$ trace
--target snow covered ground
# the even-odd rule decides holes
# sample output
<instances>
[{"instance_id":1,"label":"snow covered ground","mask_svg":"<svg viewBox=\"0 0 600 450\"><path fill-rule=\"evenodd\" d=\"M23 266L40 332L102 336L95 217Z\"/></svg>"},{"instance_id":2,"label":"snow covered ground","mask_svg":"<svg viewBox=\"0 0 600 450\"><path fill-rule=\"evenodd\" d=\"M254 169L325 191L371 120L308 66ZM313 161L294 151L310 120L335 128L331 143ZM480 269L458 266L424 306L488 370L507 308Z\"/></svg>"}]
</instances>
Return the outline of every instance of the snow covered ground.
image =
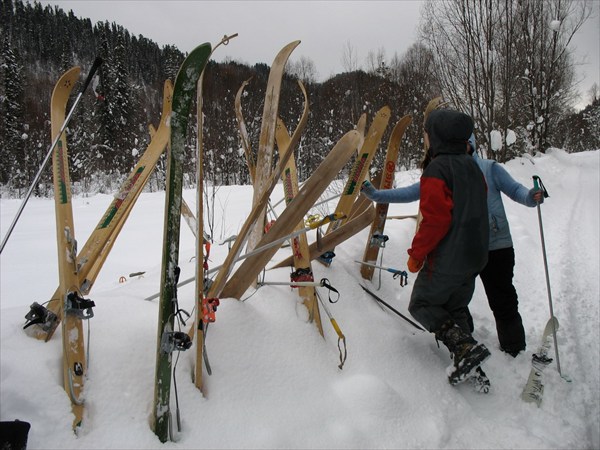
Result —
<instances>
[{"instance_id":1,"label":"snow covered ground","mask_svg":"<svg viewBox=\"0 0 600 450\"><path fill-rule=\"evenodd\" d=\"M540 408L519 398L529 373L531 359L550 314L541 247L537 211L505 200L516 249L515 281L528 340L528 350L514 359L499 351L493 318L479 281L471 306L476 328L475 337L492 349L492 357L483 365L493 384L489 395L477 394L467 383L454 388L447 383L444 370L451 362L445 347L438 348L432 334L420 332L391 312L382 309L358 287L361 279L356 259L362 258L367 229L336 248L337 255L330 269L314 263L315 279L327 277L342 297L328 307L346 337L348 358L340 371L337 337L322 310L325 340L306 319L306 312L294 291L282 286L266 286L247 294L245 302L223 298L206 340L213 375L206 378L205 398L190 381L193 351L181 353L176 373L183 427L175 442L161 444L149 427L153 392L158 302L143 299L159 290L164 200L164 193L145 193L139 199L89 297L97 303L90 324L90 360L85 392L86 418L78 437L72 433L70 403L62 387L60 330L47 344L28 337L22 329L31 302L47 302L57 285L53 199L31 199L0 258L1 330L0 421L19 419L30 422L29 448L127 449L190 448L600 448L599 213L599 151L571 154L552 149L547 154L513 160L505 165L511 174L526 186L532 185L532 175L540 175L551 196L541 206L555 315L559 321L558 341L562 371L573 380L569 383L561 379L554 363L547 369L544 399ZM218 193L210 267L220 265L228 247L216 243L237 232L249 210L251 187L221 187ZM387 221L386 232L390 237L384 252L383 265L404 269L415 224L413 219ZM74 198L75 231L81 248L111 200L108 195ZM405 315L414 275L403 289L390 273L382 272L380 295ZM194 237L182 221L180 265L182 280L193 276ZM0 200L2 238L20 204L20 200ZM192 313L193 285L179 289L180 306ZM390 216L417 212L417 203L390 206ZM268 281L287 280L288 268L266 271ZM397 185L407 185L418 177L418 172L397 173ZM195 191L183 192L190 206L195 203ZM281 249L273 261L287 257L290 249ZM146 271L142 277L128 277L131 272ZM282 198L280 185L273 198Z\"/></svg>"}]
</instances>

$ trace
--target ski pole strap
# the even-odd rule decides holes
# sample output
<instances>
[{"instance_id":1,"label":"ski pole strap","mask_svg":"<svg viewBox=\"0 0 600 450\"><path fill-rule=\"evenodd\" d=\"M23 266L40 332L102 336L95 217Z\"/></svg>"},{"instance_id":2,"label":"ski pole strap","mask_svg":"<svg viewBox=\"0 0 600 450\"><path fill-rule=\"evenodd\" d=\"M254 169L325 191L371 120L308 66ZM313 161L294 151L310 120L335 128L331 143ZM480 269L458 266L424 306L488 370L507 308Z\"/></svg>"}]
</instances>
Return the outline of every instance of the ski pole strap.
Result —
<instances>
[{"instance_id":1,"label":"ski pole strap","mask_svg":"<svg viewBox=\"0 0 600 450\"><path fill-rule=\"evenodd\" d=\"M340 295L339 291L332 286L327 278L323 278L322 280L321 278L320 286L324 287L329 290L328 295L328 299L330 303L337 303L340 297ZM336 293L337 297L335 301L332 300L331 294L332 292Z\"/></svg>"},{"instance_id":2,"label":"ski pole strap","mask_svg":"<svg viewBox=\"0 0 600 450\"><path fill-rule=\"evenodd\" d=\"M186 320L190 318L190 312L189 314L186 310L179 308L178 308L175 314L177 314L176 315L183 326L186 326ZM186 319L184 321L183 315L187 316L186 317Z\"/></svg>"},{"instance_id":3,"label":"ski pole strap","mask_svg":"<svg viewBox=\"0 0 600 450\"><path fill-rule=\"evenodd\" d=\"M210 254L211 244L209 241L205 241L204 244L205 251L204 249L203 269L207 272L209 268L208 265L208 261Z\"/></svg>"},{"instance_id":4,"label":"ski pole strap","mask_svg":"<svg viewBox=\"0 0 600 450\"><path fill-rule=\"evenodd\" d=\"M549 196L548 192L543 183L540 177L536 175L535 175L531 178L533 178L534 188L537 189L542 189L544 197L544 198L548 198Z\"/></svg>"},{"instance_id":5,"label":"ski pole strap","mask_svg":"<svg viewBox=\"0 0 600 450\"><path fill-rule=\"evenodd\" d=\"M329 318L332 325L335 331L338 336L338 348L340 356L340 363L338 366L341 370L344 364L347 357L347 350L345 337L336 321L330 312L326 305L321 298L320 294L316 290L316 295L318 300L321 304L326 313ZM341 348L343 344L343 349Z\"/></svg>"},{"instance_id":6,"label":"ski pole strap","mask_svg":"<svg viewBox=\"0 0 600 450\"><path fill-rule=\"evenodd\" d=\"M347 350L345 337L342 332L334 318L330 318L331 322L334 329L338 335L338 348L340 355L340 364L337 366L342 370L347 357ZM343 349L341 348L343 343Z\"/></svg>"}]
</instances>

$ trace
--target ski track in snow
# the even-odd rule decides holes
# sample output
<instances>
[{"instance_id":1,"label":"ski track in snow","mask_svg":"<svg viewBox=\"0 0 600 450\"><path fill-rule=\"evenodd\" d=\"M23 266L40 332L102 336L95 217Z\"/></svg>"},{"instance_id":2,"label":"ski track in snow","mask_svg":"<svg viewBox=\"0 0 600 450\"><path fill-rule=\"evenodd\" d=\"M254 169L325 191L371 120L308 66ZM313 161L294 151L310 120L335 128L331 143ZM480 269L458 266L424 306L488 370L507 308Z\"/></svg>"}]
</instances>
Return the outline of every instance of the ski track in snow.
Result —
<instances>
[{"instance_id":1,"label":"ski track in snow","mask_svg":"<svg viewBox=\"0 0 600 450\"><path fill-rule=\"evenodd\" d=\"M600 384L598 360L590 356L590 347L585 344L587 336L599 336L600 311L598 302L590 302L588 297L600 292L599 283L598 248L581 239L582 236L594 236L600 228L598 211L600 187L598 181L597 171L598 165L590 165L588 161L578 161L578 155L573 155L567 166L558 164L551 180L556 183L548 199L548 204L551 220L543 221L544 228L549 227L550 236L565 237L559 242L546 242L548 257L555 261L561 261L559 273L549 275L551 284L558 287L552 294L555 315L559 320L560 328L557 334L561 373L572 380L573 385L557 379L564 401L570 403L569 389L582 389L587 397L595 399L596 404L600 404L600 392L597 388ZM583 410L583 414L589 417L594 417L587 403L572 405ZM587 429L587 436L591 441L598 438L598 430L591 427ZM580 183L576 186L569 186L566 180L587 180L588 184ZM555 205L570 205L568 210L557 211ZM557 159L567 162L560 152ZM554 276L559 283L551 283ZM542 204L542 216L545 208ZM552 202L553 198L557 199L556 203Z\"/></svg>"},{"instance_id":2,"label":"ski track in snow","mask_svg":"<svg viewBox=\"0 0 600 450\"><path fill-rule=\"evenodd\" d=\"M574 380L569 384L559 377L555 362L546 369L543 406L521 402L520 398L549 310L536 209L504 199L516 251L515 281L528 342L527 350L515 359L499 352L494 321L479 279L471 306L475 322L475 338L489 346L493 356L483 366L493 385L489 395L476 394L468 384L450 387L444 373L451 361L444 346L438 347L430 333L422 332L381 306L357 286L361 281L406 316L414 274L403 289L388 271L382 273L379 291L377 270L371 283L361 280L359 264L368 234L368 227L336 248L336 257L330 269L313 262L314 279L328 278L341 295L337 303L328 303L326 290L319 290L346 338L348 357L343 369L339 371L338 337L321 307L325 340L315 331L296 292L284 286L266 286L246 293L244 302L222 298L215 323L208 328L207 349L214 375L205 377L206 398L197 391L189 377L194 365L194 351L180 354L176 374L183 428L176 443L160 444L149 427L153 397L158 302L142 300L160 289L164 193L142 193L89 296L96 304L94 318L83 325L85 334L91 326L89 371L85 389L86 404L85 425L77 438L70 432L71 416L69 401L63 389L60 330L47 344L30 338L21 330L28 307L34 301L42 302L55 289L57 276L53 200L33 198L0 259L1 324L0 419L30 421L29 448L535 448L600 448L600 374L598 217L600 151L569 155L557 149L543 155L511 161L505 165L514 178L529 187L533 173L539 175L551 194L541 207L555 314L559 321L558 339L562 370ZM224 238L236 232L251 208L251 187L218 188L213 235ZM415 226L415 219L388 220L385 231L390 238L383 252L382 266L404 269ZM80 248L111 199L109 195L74 198L73 207ZM194 275L194 238L187 226L182 226L180 251L181 281ZM1 199L1 235L13 217L19 201ZM180 306L195 315L192 283L178 289ZM213 245L209 265L214 268L224 260L228 245ZM414 214L418 204L390 205L389 215ZM288 281L289 268L266 271L267 281ZM397 173L398 186L410 185L418 175L414 171ZM139 270L147 273L119 284L118 278ZM186 190L184 196L194 211L195 191ZM275 254L274 263L288 256L289 247ZM328 202L329 212L334 209L338 199ZM282 196L279 184L273 198Z\"/></svg>"}]
</instances>

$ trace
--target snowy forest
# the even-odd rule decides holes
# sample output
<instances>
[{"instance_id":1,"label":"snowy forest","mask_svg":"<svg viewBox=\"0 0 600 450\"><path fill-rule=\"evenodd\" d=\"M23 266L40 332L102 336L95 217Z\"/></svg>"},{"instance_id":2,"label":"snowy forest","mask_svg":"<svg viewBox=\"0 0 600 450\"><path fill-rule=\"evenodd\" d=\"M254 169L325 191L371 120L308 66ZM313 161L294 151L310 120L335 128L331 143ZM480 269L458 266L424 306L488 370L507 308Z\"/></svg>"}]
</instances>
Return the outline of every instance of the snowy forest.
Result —
<instances>
[{"instance_id":1,"label":"snowy forest","mask_svg":"<svg viewBox=\"0 0 600 450\"><path fill-rule=\"evenodd\" d=\"M350 43L339 53L345 71L322 82L316 82L314 63L307 57L289 61L283 84L279 115L292 128L302 111L302 94L296 83L299 78L307 87L311 113L297 155L299 177L302 181L311 174L337 139L354 126L363 111L370 117L383 105L391 106L393 123L406 114L412 114L416 124L428 100L441 94L449 105L471 114L475 119L479 147L488 151L487 156L502 162L555 147L574 153L600 147L600 97L597 85L585 94L588 106L579 112L573 109L577 101L574 56L570 48L571 38L591 14L589 1L560 0L507 2L496 0L443 0L423 2L420 37L406 52L388 57L383 49L374 49L361 66ZM117 23L93 22L58 8L16 0L0 0L0 184L3 196L18 197L24 194L50 147L50 97L55 82L67 69L80 64L84 75L98 55L105 61L68 126L73 192L112 192L120 185L150 141L149 124L159 124L163 81L174 78L185 55L173 46L160 46L142 35L134 36ZM250 184L234 109L234 98L243 81L250 80L241 103L253 149L257 147L270 60L250 66L232 60L219 63L211 61L204 72L204 160L206 176L217 184ZM404 135L398 167L410 170L418 166L422 150L420 127L412 125ZM186 182L193 184L195 168L196 129L189 132ZM164 188L165 154L146 189L155 190ZM41 196L52 195L51 172L46 170L34 194Z\"/></svg>"}]
</instances>

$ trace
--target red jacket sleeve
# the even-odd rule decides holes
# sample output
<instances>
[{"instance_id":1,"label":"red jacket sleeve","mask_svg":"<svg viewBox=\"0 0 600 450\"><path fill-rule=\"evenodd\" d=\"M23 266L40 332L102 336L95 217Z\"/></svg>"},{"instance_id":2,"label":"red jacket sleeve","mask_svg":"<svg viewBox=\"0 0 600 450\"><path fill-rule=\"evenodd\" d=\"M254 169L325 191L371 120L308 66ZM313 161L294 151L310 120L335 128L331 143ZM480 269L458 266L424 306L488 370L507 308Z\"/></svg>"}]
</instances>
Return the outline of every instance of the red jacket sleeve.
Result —
<instances>
[{"instance_id":1,"label":"red jacket sleeve","mask_svg":"<svg viewBox=\"0 0 600 450\"><path fill-rule=\"evenodd\" d=\"M420 187L420 209L422 216L422 220L408 252L412 257L420 261L424 261L426 257L438 244L446 235L451 225L453 204L452 193L444 181L438 178L428 177L422 177Z\"/></svg>"}]
</instances>

